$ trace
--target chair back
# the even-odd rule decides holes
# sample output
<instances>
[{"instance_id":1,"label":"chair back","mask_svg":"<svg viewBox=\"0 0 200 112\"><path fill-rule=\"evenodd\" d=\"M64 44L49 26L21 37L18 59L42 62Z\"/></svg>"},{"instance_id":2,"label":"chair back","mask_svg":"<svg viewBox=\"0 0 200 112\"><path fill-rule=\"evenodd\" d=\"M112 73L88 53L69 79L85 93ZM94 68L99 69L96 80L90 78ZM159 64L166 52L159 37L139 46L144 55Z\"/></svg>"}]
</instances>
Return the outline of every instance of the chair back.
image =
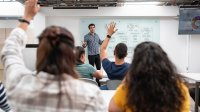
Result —
<instances>
[{"instance_id":1,"label":"chair back","mask_svg":"<svg viewBox=\"0 0 200 112\"><path fill-rule=\"evenodd\" d=\"M79 79L85 82L93 84L97 86L98 86L97 82L91 79L87 78L81 78Z\"/></svg>"},{"instance_id":2,"label":"chair back","mask_svg":"<svg viewBox=\"0 0 200 112\"><path fill-rule=\"evenodd\" d=\"M120 80L107 80L106 84L109 90L116 90L116 88L120 85L122 81Z\"/></svg>"}]
</instances>

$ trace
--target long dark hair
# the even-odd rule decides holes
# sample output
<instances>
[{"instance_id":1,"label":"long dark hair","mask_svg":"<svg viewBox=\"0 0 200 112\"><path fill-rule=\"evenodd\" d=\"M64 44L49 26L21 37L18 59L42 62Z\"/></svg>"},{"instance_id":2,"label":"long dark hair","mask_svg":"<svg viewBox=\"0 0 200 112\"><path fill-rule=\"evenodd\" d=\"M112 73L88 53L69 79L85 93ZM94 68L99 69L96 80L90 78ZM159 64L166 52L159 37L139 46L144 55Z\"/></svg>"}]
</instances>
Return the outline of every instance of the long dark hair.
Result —
<instances>
[{"instance_id":1,"label":"long dark hair","mask_svg":"<svg viewBox=\"0 0 200 112\"><path fill-rule=\"evenodd\" d=\"M37 58L36 65L37 73L39 73L41 71L49 73L49 75L54 75L56 80L58 81L59 91L58 96L58 100L57 109L59 109L62 105L65 102L62 102L62 97L64 93L68 98L69 103L72 109L73 103L73 101L67 90L63 90L64 86L65 83L61 83L66 80L66 75L69 75L73 77L74 78L78 78L78 74L76 73L74 69L75 63L74 45L74 38L72 34L66 29L62 27L56 26L50 26L45 29L39 37L39 45L37 51ZM46 82L44 85L44 87L48 86L51 82Z\"/></svg>"},{"instance_id":2,"label":"long dark hair","mask_svg":"<svg viewBox=\"0 0 200 112\"><path fill-rule=\"evenodd\" d=\"M126 83L128 88L127 97L127 105L132 111L137 112L181 112L182 101L184 101L184 97L182 92L181 91L180 86L181 80L178 75L175 67L169 59L167 55L159 45L155 43L151 42L143 42L136 47L134 51L134 55L130 69L126 79Z\"/></svg>"},{"instance_id":3,"label":"long dark hair","mask_svg":"<svg viewBox=\"0 0 200 112\"><path fill-rule=\"evenodd\" d=\"M53 75L62 75L65 73L75 78L78 78L78 76L75 71L74 68L75 62L74 45L74 38L72 34L67 29L57 26L50 26L45 29L39 37L39 46L37 50L37 59L36 66L37 72L43 71Z\"/></svg>"}]
</instances>

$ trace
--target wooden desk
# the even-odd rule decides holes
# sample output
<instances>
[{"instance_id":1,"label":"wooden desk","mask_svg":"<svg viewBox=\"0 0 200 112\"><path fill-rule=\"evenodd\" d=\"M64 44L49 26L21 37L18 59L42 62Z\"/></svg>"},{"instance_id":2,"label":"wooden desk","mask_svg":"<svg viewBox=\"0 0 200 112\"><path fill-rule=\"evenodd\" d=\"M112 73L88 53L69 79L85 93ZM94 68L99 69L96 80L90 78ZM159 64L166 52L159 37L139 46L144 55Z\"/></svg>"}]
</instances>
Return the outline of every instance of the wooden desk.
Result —
<instances>
[{"instance_id":1,"label":"wooden desk","mask_svg":"<svg viewBox=\"0 0 200 112\"><path fill-rule=\"evenodd\" d=\"M195 112L198 112L199 96L199 92L200 78L200 73L182 73L180 74L184 77L192 80L195 81Z\"/></svg>"}]
</instances>

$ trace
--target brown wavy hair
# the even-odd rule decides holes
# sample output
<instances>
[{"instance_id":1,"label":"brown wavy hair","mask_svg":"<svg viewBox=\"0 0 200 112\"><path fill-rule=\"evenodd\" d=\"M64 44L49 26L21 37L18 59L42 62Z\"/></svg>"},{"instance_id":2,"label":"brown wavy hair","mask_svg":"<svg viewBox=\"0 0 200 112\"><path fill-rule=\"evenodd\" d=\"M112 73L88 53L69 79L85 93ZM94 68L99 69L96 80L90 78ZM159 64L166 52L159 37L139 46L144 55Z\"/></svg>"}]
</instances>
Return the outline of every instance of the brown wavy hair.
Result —
<instances>
[{"instance_id":1,"label":"brown wavy hair","mask_svg":"<svg viewBox=\"0 0 200 112\"><path fill-rule=\"evenodd\" d=\"M80 59L82 55L85 55L85 51L83 47L79 46L76 46L75 48L76 54L76 62L77 64L81 64L85 63L80 60Z\"/></svg>"},{"instance_id":2,"label":"brown wavy hair","mask_svg":"<svg viewBox=\"0 0 200 112\"><path fill-rule=\"evenodd\" d=\"M74 69L76 58L75 60L74 49L74 38L72 34L66 29L62 27L56 26L50 26L45 29L39 37L39 45L37 51L37 59L36 66L37 72L43 71L48 73L52 75L61 75L66 74L70 75L75 78L78 78L78 76L75 71Z\"/></svg>"},{"instance_id":3,"label":"brown wavy hair","mask_svg":"<svg viewBox=\"0 0 200 112\"><path fill-rule=\"evenodd\" d=\"M130 67L129 73L127 74L126 83L128 88L127 97L127 104L129 108L131 108L132 111L137 112L181 112L181 108L183 104L184 98L183 94L181 91L180 83L182 83L174 65L173 64L169 59L167 55L159 45L153 42L143 42L136 47L134 51L134 55L131 66Z\"/></svg>"}]
</instances>

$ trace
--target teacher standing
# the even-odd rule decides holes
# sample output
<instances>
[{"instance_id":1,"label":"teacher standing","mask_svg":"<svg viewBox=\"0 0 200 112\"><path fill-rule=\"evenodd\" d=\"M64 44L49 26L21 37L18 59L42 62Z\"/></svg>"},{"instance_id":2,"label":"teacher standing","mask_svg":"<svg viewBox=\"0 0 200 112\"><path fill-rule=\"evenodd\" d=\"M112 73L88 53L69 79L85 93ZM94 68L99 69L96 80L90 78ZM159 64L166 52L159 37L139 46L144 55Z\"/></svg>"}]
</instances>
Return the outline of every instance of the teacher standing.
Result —
<instances>
[{"instance_id":1,"label":"teacher standing","mask_svg":"<svg viewBox=\"0 0 200 112\"><path fill-rule=\"evenodd\" d=\"M82 42L82 45L85 49L88 45L88 56L89 64L93 65L92 66L96 65L97 70L100 70L101 69L101 65L99 52L99 48L102 43L102 41L99 37L97 33L95 33L95 24L91 23L88 27L90 32L84 36L84 42Z\"/></svg>"}]
</instances>

